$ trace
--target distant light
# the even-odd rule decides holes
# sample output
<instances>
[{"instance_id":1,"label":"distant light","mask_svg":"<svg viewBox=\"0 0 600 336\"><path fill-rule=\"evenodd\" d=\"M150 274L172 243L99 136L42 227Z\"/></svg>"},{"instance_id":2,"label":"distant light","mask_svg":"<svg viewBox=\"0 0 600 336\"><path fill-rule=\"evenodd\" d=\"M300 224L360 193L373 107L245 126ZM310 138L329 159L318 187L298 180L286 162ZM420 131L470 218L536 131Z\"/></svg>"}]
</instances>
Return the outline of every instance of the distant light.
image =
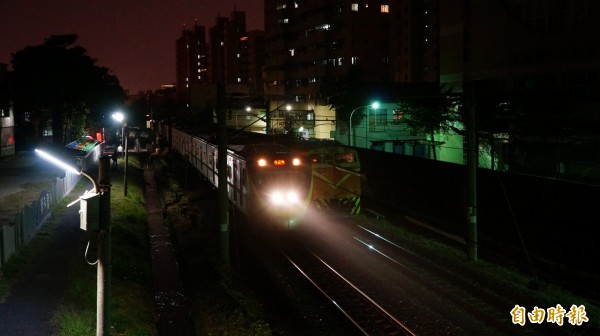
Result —
<instances>
[{"instance_id":1,"label":"distant light","mask_svg":"<svg viewBox=\"0 0 600 336\"><path fill-rule=\"evenodd\" d=\"M372 103L371 106L374 109L378 109L380 107L380 103L377 101L376 101Z\"/></svg>"},{"instance_id":2,"label":"distant light","mask_svg":"<svg viewBox=\"0 0 600 336\"><path fill-rule=\"evenodd\" d=\"M301 165L301 160L298 158L294 158L292 161L292 165L294 166L298 166Z\"/></svg>"},{"instance_id":3,"label":"distant light","mask_svg":"<svg viewBox=\"0 0 600 336\"><path fill-rule=\"evenodd\" d=\"M119 111L112 114L113 119L114 119L120 122L123 122L124 118L125 120L125 115L121 112Z\"/></svg>"},{"instance_id":4,"label":"distant light","mask_svg":"<svg viewBox=\"0 0 600 336\"><path fill-rule=\"evenodd\" d=\"M261 159L257 160L257 162L258 166L263 167L265 167L267 165L267 161L264 159Z\"/></svg>"}]
</instances>

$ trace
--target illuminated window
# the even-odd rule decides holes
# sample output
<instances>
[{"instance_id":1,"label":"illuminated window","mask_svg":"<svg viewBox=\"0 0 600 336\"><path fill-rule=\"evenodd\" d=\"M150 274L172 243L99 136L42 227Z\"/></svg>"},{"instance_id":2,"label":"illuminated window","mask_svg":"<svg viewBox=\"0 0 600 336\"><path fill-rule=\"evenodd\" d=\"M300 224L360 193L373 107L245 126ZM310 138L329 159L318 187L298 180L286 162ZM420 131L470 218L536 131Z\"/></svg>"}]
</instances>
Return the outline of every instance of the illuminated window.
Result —
<instances>
[{"instance_id":1,"label":"illuminated window","mask_svg":"<svg viewBox=\"0 0 600 336\"><path fill-rule=\"evenodd\" d=\"M389 13L389 5L382 4L381 7L381 13Z\"/></svg>"},{"instance_id":2,"label":"illuminated window","mask_svg":"<svg viewBox=\"0 0 600 336\"><path fill-rule=\"evenodd\" d=\"M290 56L294 56L295 54L295 50L293 49L289 49L289 54Z\"/></svg>"},{"instance_id":3,"label":"illuminated window","mask_svg":"<svg viewBox=\"0 0 600 336\"><path fill-rule=\"evenodd\" d=\"M396 109L393 110L393 115L392 124L399 124L403 122L405 117L405 113L403 111Z\"/></svg>"},{"instance_id":4,"label":"illuminated window","mask_svg":"<svg viewBox=\"0 0 600 336\"><path fill-rule=\"evenodd\" d=\"M351 6L351 10L354 11L358 11L359 5L358 7L358 3L352 3Z\"/></svg>"}]
</instances>

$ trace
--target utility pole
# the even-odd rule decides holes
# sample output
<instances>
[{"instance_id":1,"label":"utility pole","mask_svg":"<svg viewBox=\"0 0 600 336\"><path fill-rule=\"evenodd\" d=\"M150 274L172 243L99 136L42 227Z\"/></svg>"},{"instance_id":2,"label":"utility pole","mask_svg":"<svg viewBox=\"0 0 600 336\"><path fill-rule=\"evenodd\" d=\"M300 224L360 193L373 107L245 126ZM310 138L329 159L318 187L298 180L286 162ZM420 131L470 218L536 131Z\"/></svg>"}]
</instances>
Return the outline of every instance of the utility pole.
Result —
<instances>
[{"instance_id":1,"label":"utility pole","mask_svg":"<svg viewBox=\"0 0 600 336\"><path fill-rule=\"evenodd\" d=\"M127 196L127 185L128 179L127 175L128 161L128 128L127 124L124 124L123 128L124 144L124 192L124 196Z\"/></svg>"},{"instance_id":2,"label":"utility pole","mask_svg":"<svg viewBox=\"0 0 600 336\"><path fill-rule=\"evenodd\" d=\"M110 199L110 160L108 156L102 156L99 160L99 175L98 179L99 195L99 229L97 233L98 241L97 285L97 326L96 330L97 336L106 336L110 335L110 300L111 274L110 270L111 266L111 222Z\"/></svg>"},{"instance_id":3,"label":"utility pole","mask_svg":"<svg viewBox=\"0 0 600 336\"><path fill-rule=\"evenodd\" d=\"M472 17L470 0L464 0L463 37L463 84L464 106L466 114L467 152L467 204L466 211L468 231L467 246L468 261L478 261L478 255L477 213L477 178L478 156L478 148L476 126L476 114L474 96L474 89L472 81L472 71L471 67L472 57L472 32L471 21Z\"/></svg>"},{"instance_id":4,"label":"utility pole","mask_svg":"<svg viewBox=\"0 0 600 336\"><path fill-rule=\"evenodd\" d=\"M220 81L217 85L217 112L218 140L218 162L217 166L218 172L218 188L219 210L220 233L221 251L221 260L223 265L228 268L230 263L229 250L229 209L227 171L227 138L226 115L226 97L224 84Z\"/></svg>"}]
</instances>

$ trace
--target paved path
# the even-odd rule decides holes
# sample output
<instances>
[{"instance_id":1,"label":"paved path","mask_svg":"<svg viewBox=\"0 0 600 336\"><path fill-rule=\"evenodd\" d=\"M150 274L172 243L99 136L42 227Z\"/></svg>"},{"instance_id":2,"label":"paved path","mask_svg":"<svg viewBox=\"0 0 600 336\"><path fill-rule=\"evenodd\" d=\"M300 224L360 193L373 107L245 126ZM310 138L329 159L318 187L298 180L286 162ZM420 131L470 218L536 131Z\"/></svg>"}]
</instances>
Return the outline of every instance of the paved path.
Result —
<instances>
[{"instance_id":1,"label":"paved path","mask_svg":"<svg viewBox=\"0 0 600 336\"><path fill-rule=\"evenodd\" d=\"M81 254L82 263L87 234L79 228L79 205L74 205L57 215L53 214L50 220L58 217L59 222L54 229L55 233L50 241L33 259L31 264L23 272L10 290L10 295L0 305L0 336L48 336L54 334L54 328L51 323L52 314L56 309L65 290L70 268L69 261L73 254ZM193 326L178 274L178 268L170 238L169 230L164 220L153 170L144 170L146 185L144 194L148 217L148 228L150 241L155 292L155 310L157 318L156 323L160 336L176 335L181 336L194 335Z\"/></svg>"},{"instance_id":2,"label":"paved path","mask_svg":"<svg viewBox=\"0 0 600 336\"><path fill-rule=\"evenodd\" d=\"M74 252L83 255L85 244L86 232L79 229L79 207L75 205L63 211L58 217L59 223L54 229L54 234L51 241L33 259L31 265L24 269L18 280L10 290L10 294L3 303L0 303L0 335L13 336L48 336L53 334L54 329L51 323L52 313L57 307L66 289L67 279L70 272L70 261Z\"/></svg>"}]
</instances>

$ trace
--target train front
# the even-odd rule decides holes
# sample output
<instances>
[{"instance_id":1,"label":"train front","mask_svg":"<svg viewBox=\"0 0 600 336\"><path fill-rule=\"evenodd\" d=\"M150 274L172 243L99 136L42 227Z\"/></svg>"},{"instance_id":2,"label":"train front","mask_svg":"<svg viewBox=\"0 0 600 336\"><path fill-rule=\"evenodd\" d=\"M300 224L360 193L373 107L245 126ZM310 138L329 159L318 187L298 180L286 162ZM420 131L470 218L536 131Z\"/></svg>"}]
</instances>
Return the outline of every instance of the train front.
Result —
<instances>
[{"instance_id":1,"label":"train front","mask_svg":"<svg viewBox=\"0 0 600 336\"><path fill-rule=\"evenodd\" d=\"M246 167L248 171L248 184L256 205L251 212L253 219L266 220L286 228L291 229L297 226L305 214L310 201L311 185L310 167L302 160L301 156L284 146L268 144L250 146L247 152L246 161Z\"/></svg>"}]
</instances>

